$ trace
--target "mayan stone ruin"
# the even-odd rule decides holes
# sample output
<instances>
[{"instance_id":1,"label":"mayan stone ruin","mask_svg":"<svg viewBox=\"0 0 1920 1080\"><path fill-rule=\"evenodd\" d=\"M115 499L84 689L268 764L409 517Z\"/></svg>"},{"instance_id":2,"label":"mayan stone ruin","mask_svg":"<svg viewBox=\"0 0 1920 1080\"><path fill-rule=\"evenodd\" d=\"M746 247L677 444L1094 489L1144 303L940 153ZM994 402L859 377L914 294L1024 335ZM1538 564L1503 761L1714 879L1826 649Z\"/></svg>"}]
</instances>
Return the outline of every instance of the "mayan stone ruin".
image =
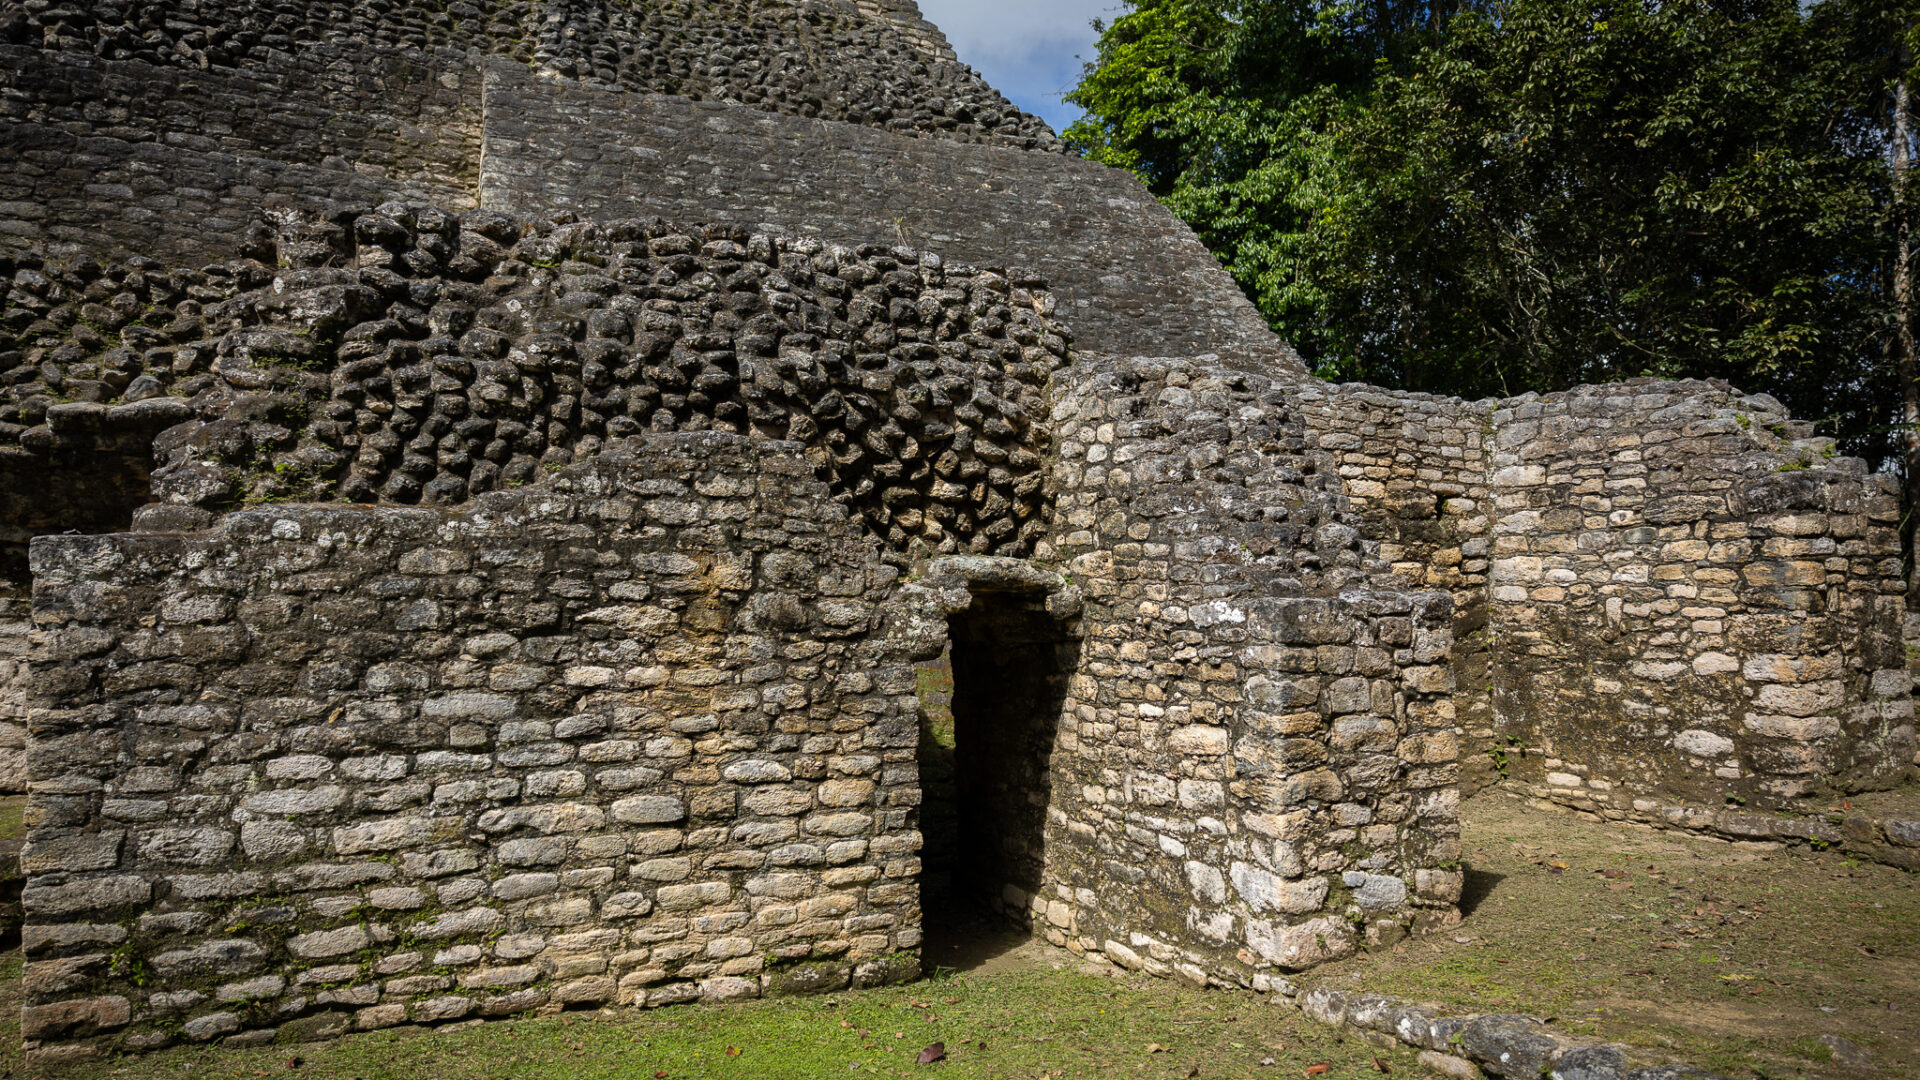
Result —
<instances>
[{"instance_id":1,"label":"mayan stone ruin","mask_svg":"<svg viewBox=\"0 0 1920 1080\"><path fill-rule=\"evenodd\" d=\"M1157 975L1284 994L1314 964L1460 922L1460 798L1494 782L1600 817L1727 832L1791 828L1797 806L1906 781L1916 757L1896 488L1763 397L1711 383L1646 381L1474 402L1314 380L1189 231L1127 174L1080 160L967 68L909 0L1 1L0 44L0 789L27 792L24 1039L37 1063L200 1040L239 1045L568 1007L639 1006L830 990L917 978L924 911L964 898L1075 952ZM922 670L950 664L958 749L937 813L920 772ZM1920 868L1920 829L1869 827L1857 840L1894 864Z\"/></svg>"}]
</instances>

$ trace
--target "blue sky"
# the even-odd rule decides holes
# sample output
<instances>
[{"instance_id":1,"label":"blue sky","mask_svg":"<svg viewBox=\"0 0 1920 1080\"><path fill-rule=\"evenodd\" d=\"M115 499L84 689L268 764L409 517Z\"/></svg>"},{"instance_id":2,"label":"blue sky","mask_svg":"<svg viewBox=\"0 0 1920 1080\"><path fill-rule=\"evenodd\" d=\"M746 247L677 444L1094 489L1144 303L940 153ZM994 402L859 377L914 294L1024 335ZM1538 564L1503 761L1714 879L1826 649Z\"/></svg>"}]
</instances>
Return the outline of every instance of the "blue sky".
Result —
<instances>
[{"instance_id":1,"label":"blue sky","mask_svg":"<svg viewBox=\"0 0 1920 1080\"><path fill-rule=\"evenodd\" d=\"M1083 59L1092 57L1096 36L1089 23L1095 18L1110 18L1121 9L1120 0L917 0L924 16L942 29L963 62L971 65L1023 110L1042 116L1059 132L1076 118L1080 111L1062 103L1059 96L1077 83Z\"/></svg>"}]
</instances>

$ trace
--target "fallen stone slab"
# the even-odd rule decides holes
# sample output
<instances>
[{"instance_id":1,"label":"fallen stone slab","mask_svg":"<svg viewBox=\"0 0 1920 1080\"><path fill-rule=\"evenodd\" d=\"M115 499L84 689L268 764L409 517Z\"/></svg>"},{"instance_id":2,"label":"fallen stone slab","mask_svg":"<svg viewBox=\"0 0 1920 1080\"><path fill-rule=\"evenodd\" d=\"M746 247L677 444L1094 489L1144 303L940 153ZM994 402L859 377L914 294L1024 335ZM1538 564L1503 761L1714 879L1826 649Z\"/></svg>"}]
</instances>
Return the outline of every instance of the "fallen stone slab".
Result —
<instances>
[{"instance_id":1,"label":"fallen stone slab","mask_svg":"<svg viewBox=\"0 0 1920 1080\"><path fill-rule=\"evenodd\" d=\"M1849 855L1910 871L1920 871L1920 821L1897 817L1877 817L1857 812L1802 816L1751 810L1662 803L1645 797L1533 785L1525 790L1536 806L1605 820L1639 823L1662 829L1739 841L1811 846L1814 850L1839 850Z\"/></svg>"},{"instance_id":2,"label":"fallen stone slab","mask_svg":"<svg viewBox=\"0 0 1920 1080\"><path fill-rule=\"evenodd\" d=\"M1467 1080L1488 1076L1512 1080L1720 1080L1728 1079L1684 1064L1648 1061L1649 1052L1556 1032L1539 1019L1519 1014L1493 1013L1462 1017L1441 1015L1411 1003L1386 996L1318 987L1301 992L1292 1001L1308 1018L1327 1025L1386 1036L1420 1051L1419 1062L1437 1073Z\"/></svg>"}]
</instances>

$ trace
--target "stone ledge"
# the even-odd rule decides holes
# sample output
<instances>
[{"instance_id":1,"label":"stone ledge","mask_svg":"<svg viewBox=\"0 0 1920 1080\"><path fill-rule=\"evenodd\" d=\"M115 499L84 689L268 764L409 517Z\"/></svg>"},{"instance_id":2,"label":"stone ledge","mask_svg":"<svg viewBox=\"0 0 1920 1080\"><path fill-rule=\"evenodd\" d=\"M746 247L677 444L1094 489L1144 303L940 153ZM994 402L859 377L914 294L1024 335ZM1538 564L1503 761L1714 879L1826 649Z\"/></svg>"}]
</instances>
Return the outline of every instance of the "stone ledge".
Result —
<instances>
[{"instance_id":1,"label":"stone ledge","mask_svg":"<svg viewBox=\"0 0 1920 1080\"><path fill-rule=\"evenodd\" d=\"M1546 1077L1555 1080L1724 1080L1718 1076L1681 1064L1651 1061L1649 1053L1626 1046L1573 1037L1554 1032L1537 1018L1515 1014L1490 1013L1460 1017L1440 1015L1408 1002L1379 995L1315 988L1300 993L1292 1002L1307 1017L1323 1024L1385 1037L1421 1051L1421 1064L1446 1075L1468 1078L1486 1075L1516 1080Z\"/></svg>"},{"instance_id":2,"label":"stone ledge","mask_svg":"<svg viewBox=\"0 0 1920 1080\"><path fill-rule=\"evenodd\" d=\"M1525 789L1532 802L1543 808L1575 813L1599 820L1634 822L1660 828L1738 841L1804 844L1816 850L1835 848L1848 854L1909 871L1920 871L1920 820L1852 812L1796 816L1731 807L1721 808L1684 804L1666 804L1648 798L1550 786L1530 786Z\"/></svg>"}]
</instances>

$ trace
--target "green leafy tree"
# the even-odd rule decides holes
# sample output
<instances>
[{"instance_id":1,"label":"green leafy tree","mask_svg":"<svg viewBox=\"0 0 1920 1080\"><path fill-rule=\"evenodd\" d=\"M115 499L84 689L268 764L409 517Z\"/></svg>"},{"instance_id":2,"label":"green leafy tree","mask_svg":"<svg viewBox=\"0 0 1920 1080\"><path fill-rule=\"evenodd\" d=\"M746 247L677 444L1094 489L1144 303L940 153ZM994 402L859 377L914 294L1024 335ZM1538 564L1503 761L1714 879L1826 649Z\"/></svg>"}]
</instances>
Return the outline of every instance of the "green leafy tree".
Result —
<instances>
[{"instance_id":1,"label":"green leafy tree","mask_svg":"<svg viewBox=\"0 0 1920 1080\"><path fill-rule=\"evenodd\" d=\"M1133 0L1130 11L1103 28L1096 58L1069 99L1087 114L1064 135L1084 156L1132 171L1191 226L1274 323L1308 353L1322 352L1322 314L1331 300L1304 269L1317 244L1318 220L1343 183L1340 153L1327 132L1364 102L1380 73L1402 64L1455 13L1471 5L1318 3L1310 0Z\"/></svg>"},{"instance_id":2,"label":"green leafy tree","mask_svg":"<svg viewBox=\"0 0 1920 1080\"><path fill-rule=\"evenodd\" d=\"M1462 18L1404 74L1382 79L1369 108L1345 124L1350 194L1331 209L1311 271L1331 298L1324 315L1351 336L1319 359L1333 371L1386 382L1469 393L1550 389L1641 374L1722 377L1746 388L1771 390L1811 416L1833 416L1873 378L1880 359L1865 335L1882 303L1886 171L1861 141L1839 137L1855 120L1860 95L1841 93L1852 75L1830 42L1813 33L1792 0L1718 4L1579 4L1518 0L1493 17Z\"/></svg>"},{"instance_id":3,"label":"green leafy tree","mask_svg":"<svg viewBox=\"0 0 1920 1080\"><path fill-rule=\"evenodd\" d=\"M1898 233L1889 156L1890 29L1906 22L1861 0L1687 0L1604 3L1534 0L1452 7L1206 0L1139 0L1109 27L1074 99L1089 115L1066 135L1088 155L1133 170L1198 232L1276 327L1328 376L1476 397L1643 375L1716 377L1777 395L1804 416L1828 418L1857 451L1884 448L1899 419L1891 278Z\"/></svg>"}]
</instances>

